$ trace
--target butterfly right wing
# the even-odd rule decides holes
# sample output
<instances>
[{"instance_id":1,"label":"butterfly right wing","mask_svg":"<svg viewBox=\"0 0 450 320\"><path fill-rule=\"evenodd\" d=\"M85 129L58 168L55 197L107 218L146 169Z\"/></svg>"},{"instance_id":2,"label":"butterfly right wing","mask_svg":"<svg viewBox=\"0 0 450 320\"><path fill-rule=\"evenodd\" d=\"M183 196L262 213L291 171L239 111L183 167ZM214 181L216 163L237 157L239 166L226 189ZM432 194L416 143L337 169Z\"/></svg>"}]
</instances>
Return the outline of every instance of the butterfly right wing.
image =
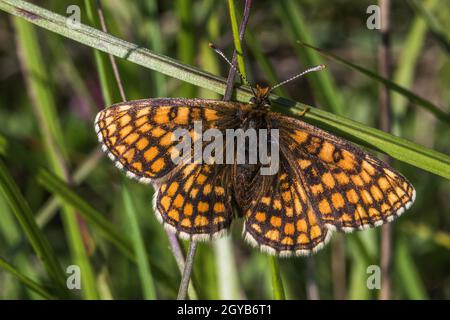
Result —
<instances>
[{"instance_id":1,"label":"butterfly right wing","mask_svg":"<svg viewBox=\"0 0 450 320\"><path fill-rule=\"evenodd\" d=\"M136 179L144 183L154 183L164 177L176 167L171 156L175 146L179 143L174 137L174 131L179 128L188 130L193 143L198 137L194 132L194 121L201 121L203 130L214 128L224 128L235 122L237 111L241 104L214 100L192 99L179 99L161 98L130 101L116 104L99 112L95 121L95 128L102 148L115 163L118 168L124 170L128 177Z\"/></svg>"}]
</instances>

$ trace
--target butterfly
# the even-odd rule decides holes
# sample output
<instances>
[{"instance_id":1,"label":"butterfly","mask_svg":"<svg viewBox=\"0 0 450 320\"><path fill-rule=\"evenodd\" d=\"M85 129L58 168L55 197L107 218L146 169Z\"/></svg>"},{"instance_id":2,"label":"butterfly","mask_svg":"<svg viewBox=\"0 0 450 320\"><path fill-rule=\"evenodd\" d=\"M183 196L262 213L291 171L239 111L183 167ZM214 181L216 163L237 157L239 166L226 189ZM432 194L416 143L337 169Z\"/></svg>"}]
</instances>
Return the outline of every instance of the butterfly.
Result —
<instances>
[{"instance_id":1,"label":"butterfly","mask_svg":"<svg viewBox=\"0 0 450 320\"><path fill-rule=\"evenodd\" d=\"M345 140L299 119L270 111L269 88L257 86L249 103L201 99L165 98L155 98L118 103L99 112L95 120L95 129L103 149L119 169L125 171L126 175L143 183L152 184L156 190L153 201L156 217L168 229L182 238L196 241L213 239L223 235L229 230L233 219L244 217L244 237L250 244L260 248L264 252L282 257L308 255L321 249L329 240L333 231L349 232L379 226L396 218L412 205L415 199L415 190L405 177L387 164ZM277 128L279 133L279 169L274 175L264 175L260 173L261 163L252 164L196 162L189 161L175 163L171 157L178 142L173 133L178 129L185 129L194 143L201 136L194 129L194 122L202 122L202 134L209 129L215 129L224 135L227 129L259 129ZM231 151L224 146L224 153Z\"/></svg>"}]
</instances>

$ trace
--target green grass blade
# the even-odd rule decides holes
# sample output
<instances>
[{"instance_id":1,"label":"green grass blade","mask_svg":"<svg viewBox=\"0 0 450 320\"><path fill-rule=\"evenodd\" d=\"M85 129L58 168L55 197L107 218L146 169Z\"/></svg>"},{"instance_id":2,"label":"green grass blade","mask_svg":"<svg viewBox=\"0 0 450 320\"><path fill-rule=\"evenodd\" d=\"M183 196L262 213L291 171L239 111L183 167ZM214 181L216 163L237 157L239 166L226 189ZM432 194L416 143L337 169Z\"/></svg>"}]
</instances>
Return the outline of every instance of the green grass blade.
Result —
<instances>
[{"instance_id":1,"label":"green grass blade","mask_svg":"<svg viewBox=\"0 0 450 320\"><path fill-rule=\"evenodd\" d=\"M35 292L42 296L44 298L49 300L53 300L57 298L50 293L44 288L42 286L23 274L1 257L0 258L0 268L2 268L16 277L25 285L30 289Z\"/></svg>"},{"instance_id":2,"label":"green grass blade","mask_svg":"<svg viewBox=\"0 0 450 320\"><path fill-rule=\"evenodd\" d=\"M298 40L309 43L314 43L313 38L305 22L300 5L296 1L284 0L276 1L276 5L279 13L279 18L291 35L294 41ZM310 81L314 94L321 106L337 114L342 114L344 109L340 97L329 73L325 72L316 72L308 75L308 81ZM303 64L307 67L311 67L319 65L323 63L319 55L312 51L296 46L295 49Z\"/></svg>"},{"instance_id":3,"label":"green grass blade","mask_svg":"<svg viewBox=\"0 0 450 320\"><path fill-rule=\"evenodd\" d=\"M146 24L149 33L148 37L148 41L151 49L157 52L164 53L165 49L163 37L162 33L158 24L158 5L157 1L146 1L142 4L144 5L148 13L148 20ZM167 95L166 82L163 75L159 73L152 73L152 78L154 81L153 87L155 91L155 96L162 97Z\"/></svg>"},{"instance_id":4,"label":"green grass blade","mask_svg":"<svg viewBox=\"0 0 450 320\"><path fill-rule=\"evenodd\" d=\"M8 144L6 138L4 136L0 135L0 155L4 155L6 152L7 146Z\"/></svg>"},{"instance_id":5,"label":"green grass blade","mask_svg":"<svg viewBox=\"0 0 450 320\"><path fill-rule=\"evenodd\" d=\"M66 297L71 296L67 290L65 275L61 266L56 256L47 240L37 225L28 203L20 192L18 187L9 173L3 161L0 158L0 189L4 198L8 204L18 221L24 233L35 252L46 268L48 275L54 282L61 297Z\"/></svg>"},{"instance_id":6,"label":"green grass blade","mask_svg":"<svg viewBox=\"0 0 450 320\"><path fill-rule=\"evenodd\" d=\"M398 65L393 76L393 82L398 84L406 88L410 87L414 79L414 74L416 63L419 57L424 44L424 40L426 35L427 27L426 23L421 17L417 16L414 19L409 30L404 43L402 47L402 51L398 60ZM403 96L395 92L392 96L392 111L397 117L406 111L405 107L408 100ZM429 0L424 3L430 9L436 7L438 0Z\"/></svg>"},{"instance_id":7,"label":"green grass blade","mask_svg":"<svg viewBox=\"0 0 450 320\"><path fill-rule=\"evenodd\" d=\"M247 30L246 35L246 44L249 48L255 59L263 71L264 76L265 76L271 85L275 85L280 81L276 74L275 69L269 60L267 56L263 51L259 42L254 34L249 30ZM281 86L274 89L274 92L278 95L288 97L288 94L285 87Z\"/></svg>"},{"instance_id":8,"label":"green grass blade","mask_svg":"<svg viewBox=\"0 0 450 320\"><path fill-rule=\"evenodd\" d=\"M423 107L433 114L440 120L445 122L450 123L450 115L442 110L431 102L419 96L407 89L390 80L385 78L370 70L355 64L347 61L333 54L324 51L320 49L305 43L301 44L318 52L319 52L325 56L345 65L381 83L382 83L390 89L396 92L409 99L413 103Z\"/></svg>"},{"instance_id":9,"label":"green grass blade","mask_svg":"<svg viewBox=\"0 0 450 320\"><path fill-rule=\"evenodd\" d=\"M153 300L157 298L149 263L141 233L136 209L133 203L131 195L125 183L122 187L122 194L124 206L124 210L128 221L130 232L131 241L136 255L138 270L143 291L143 295L145 299Z\"/></svg>"},{"instance_id":10,"label":"green grass blade","mask_svg":"<svg viewBox=\"0 0 450 320\"><path fill-rule=\"evenodd\" d=\"M54 172L65 179L69 179L67 167L65 160L67 152L64 146L62 130L56 112L56 104L54 98L53 93L50 89L51 78L48 72L39 46L36 32L33 26L20 19L15 18L14 23L20 52L21 62L25 70L25 74L27 82L27 86L40 132L43 138L45 145L45 149L49 162L50 166ZM62 207L62 218L69 246L73 259L73 263L77 264L83 271L81 274L82 282L82 294L88 299L94 299L98 298L96 291L95 279L93 270L90 264L78 222L75 214L70 207Z\"/></svg>"},{"instance_id":11,"label":"green grass blade","mask_svg":"<svg viewBox=\"0 0 450 320\"><path fill-rule=\"evenodd\" d=\"M65 184L62 180L46 170L42 169L38 173L37 179L40 184L50 192L59 197L65 203L75 208L85 218L87 222L109 241L132 262L136 263L137 259L130 240L110 222L105 218L103 214L94 208ZM152 264L151 267L154 271L155 275L157 274L159 278L168 279L172 278L168 272L162 269L155 264Z\"/></svg>"},{"instance_id":12,"label":"green grass blade","mask_svg":"<svg viewBox=\"0 0 450 320\"><path fill-rule=\"evenodd\" d=\"M239 69L241 73L245 76L245 70L246 70L244 61L244 57L241 42L239 39L239 26L236 12L235 1L233 0L228 0L228 8L230 19L231 25L234 44L236 52L237 62L238 69Z\"/></svg>"},{"instance_id":13,"label":"green grass blade","mask_svg":"<svg viewBox=\"0 0 450 320\"><path fill-rule=\"evenodd\" d=\"M195 59L195 48L196 38L194 33L193 18L193 7L194 3L190 0L175 0L175 8L181 27L178 33L177 38L177 43L178 59L183 62L189 64L193 64ZM196 88L188 83L183 83L178 91L181 96L190 98L195 97Z\"/></svg>"},{"instance_id":14,"label":"green grass blade","mask_svg":"<svg viewBox=\"0 0 450 320\"><path fill-rule=\"evenodd\" d=\"M94 54L95 62L97 69L101 89L104 102L107 106L111 105L115 101L116 95L114 95L115 89L113 81L112 72L110 68L107 67L110 65L107 55L97 50L93 50ZM91 25L99 28L100 24L98 16L96 12L95 2L90 0L85 0L84 4L86 11L87 16Z\"/></svg>"},{"instance_id":15,"label":"green grass blade","mask_svg":"<svg viewBox=\"0 0 450 320\"><path fill-rule=\"evenodd\" d=\"M79 29L69 29L66 24L66 18L42 8L23 1L15 0L4 0L0 5L0 9L21 17L30 22L92 47L112 54L137 64L221 94L225 91L225 80L194 68L162 55L159 55L135 45L81 24ZM364 125L355 121L326 112L312 107L304 118L305 120L343 136L348 139L383 152L395 158L450 180L450 157L406 140ZM272 96L278 111L294 115L304 109L307 105ZM236 90L236 97L238 101L248 101L252 95L248 88L241 87Z\"/></svg>"},{"instance_id":16,"label":"green grass blade","mask_svg":"<svg viewBox=\"0 0 450 320\"><path fill-rule=\"evenodd\" d=\"M428 299L427 293L423 283L420 277L416 266L412 258L410 250L407 242L405 238L401 238L397 240L395 252L395 266L397 275L397 279L400 281L403 288L408 299L423 300Z\"/></svg>"},{"instance_id":17,"label":"green grass blade","mask_svg":"<svg viewBox=\"0 0 450 320\"><path fill-rule=\"evenodd\" d=\"M278 300L286 300L284 288L281 276L278 260L278 258L274 256L268 256L272 278L273 299Z\"/></svg>"},{"instance_id":18,"label":"green grass blade","mask_svg":"<svg viewBox=\"0 0 450 320\"><path fill-rule=\"evenodd\" d=\"M65 203L71 206L80 212L81 215L107 239L113 243L124 255L135 261L135 257L130 240L125 238L121 232L116 229L114 225L109 222L102 214L93 208L85 201L70 189L64 182L54 175L46 170L41 169L39 172L37 178L40 184L49 191L56 195Z\"/></svg>"},{"instance_id":19,"label":"green grass blade","mask_svg":"<svg viewBox=\"0 0 450 320\"><path fill-rule=\"evenodd\" d=\"M423 1L411 0L408 2L418 14L425 20L433 35L445 50L449 53L450 51L450 39L448 29L446 30L437 20L432 13L430 8L423 4Z\"/></svg>"}]
</instances>

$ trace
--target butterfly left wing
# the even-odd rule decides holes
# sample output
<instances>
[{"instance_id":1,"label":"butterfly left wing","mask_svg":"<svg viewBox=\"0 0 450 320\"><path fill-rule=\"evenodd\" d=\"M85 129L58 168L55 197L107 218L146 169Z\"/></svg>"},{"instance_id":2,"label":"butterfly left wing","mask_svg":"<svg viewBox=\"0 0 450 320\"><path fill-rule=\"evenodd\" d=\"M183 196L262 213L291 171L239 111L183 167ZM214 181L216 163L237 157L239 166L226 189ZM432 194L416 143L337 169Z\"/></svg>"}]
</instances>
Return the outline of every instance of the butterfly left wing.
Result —
<instances>
[{"instance_id":1,"label":"butterfly left wing","mask_svg":"<svg viewBox=\"0 0 450 320\"><path fill-rule=\"evenodd\" d=\"M193 142L200 137L194 130L194 122L201 121L203 131L212 128L219 128L226 127L236 122L235 117L241 104L238 103L199 99L180 99L160 98L130 101L116 104L99 112L95 121L95 128L102 148L115 163L118 168L124 170L128 177L136 179L144 183L155 183L162 179L177 166L172 160L174 148L179 142L175 137L174 133L176 129L187 129Z\"/></svg>"}]
</instances>

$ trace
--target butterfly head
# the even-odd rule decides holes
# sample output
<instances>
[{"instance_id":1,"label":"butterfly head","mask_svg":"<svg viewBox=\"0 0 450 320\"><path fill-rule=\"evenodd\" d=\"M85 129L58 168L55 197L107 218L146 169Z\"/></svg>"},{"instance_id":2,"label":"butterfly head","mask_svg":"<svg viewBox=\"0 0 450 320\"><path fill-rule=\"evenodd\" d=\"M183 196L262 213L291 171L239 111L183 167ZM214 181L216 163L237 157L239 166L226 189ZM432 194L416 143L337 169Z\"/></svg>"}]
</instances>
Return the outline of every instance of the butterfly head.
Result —
<instances>
[{"instance_id":1,"label":"butterfly head","mask_svg":"<svg viewBox=\"0 0 450 320\"><path fill-rule=\"evenodd\" d=\"M269 93L270 95L270 87L262 87L258 85L256 85L256 90L254 90L254 96L250 99L249 103L255 108L260 109L268 109L270 106Z\"/></svg>"}]
</instances>

